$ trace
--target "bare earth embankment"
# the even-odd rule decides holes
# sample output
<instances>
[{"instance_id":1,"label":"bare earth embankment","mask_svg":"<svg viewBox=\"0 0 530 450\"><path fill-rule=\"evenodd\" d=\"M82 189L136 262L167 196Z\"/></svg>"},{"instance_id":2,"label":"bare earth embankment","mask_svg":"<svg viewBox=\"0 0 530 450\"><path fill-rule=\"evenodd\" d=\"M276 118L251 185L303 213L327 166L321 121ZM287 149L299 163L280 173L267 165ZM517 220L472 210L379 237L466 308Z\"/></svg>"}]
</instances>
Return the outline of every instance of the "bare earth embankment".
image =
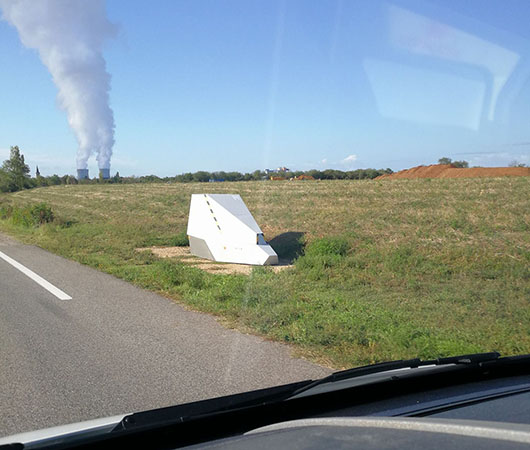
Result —
<instances>
[{"instance_id":1,"label":"bare earth embankment","mask_svg":"<svg viewBox=\"0 0 530 450\"><path fill-rule=\"evenodd\" d=\"M376 178L376 180L387 179L404 179L427 178L468 178L517 176L530 176L530 167L491 167L469 168L457 168L450 164L443 165L438 163L437 165L419 166L390 174L385 174Z\"/></svg>"},{"instance_id":2,"label":"bare earth embankment","mask_svg":"<svg viewBox=\"0 0 530 450\"><path fill-rule=\"evenodd\" d=\"M505 354L530 352L530 177L505 177L501 178L405 179L374 181L267 182L56 186L0 196L0 208L47 202L56 216L55 222L34 228L18 225L11 219L0 220L1 229L19 238L167 296L194 309L209 312L224 318L232 326L290 344L302 354L338 368L377 361L413 357L427 358L460 353L497 350ZM186 263L186 255L162 258L160 253L183 244L180 237L185 233L191 193L240 193L279 256L293 261L292 266L278 272L268 268L253 268L244 273L211 273L200 266L209 262ZM136 251L148 247L157 251Z\"/></svg>"}]
</instances>

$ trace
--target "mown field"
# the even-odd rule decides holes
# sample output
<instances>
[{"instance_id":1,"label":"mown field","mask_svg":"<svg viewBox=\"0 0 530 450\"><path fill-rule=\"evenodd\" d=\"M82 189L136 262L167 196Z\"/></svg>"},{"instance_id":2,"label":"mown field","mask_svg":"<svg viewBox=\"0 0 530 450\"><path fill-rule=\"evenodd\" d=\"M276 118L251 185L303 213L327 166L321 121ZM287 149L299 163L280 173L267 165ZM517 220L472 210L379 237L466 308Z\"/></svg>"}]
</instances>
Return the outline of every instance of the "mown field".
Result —
<instances>
[{"instance_id":1,"label":"mown field","mask_svg":"<svg viewBox=\"0 0 530 450\"><path fill-rule=\"evenodd\" d=\"M263 182L62 186L41 188L0 196L0 208L46 202L54 211L55 221L41 226L25 226L9 217L0 221L0 229L28 242L163 294L193 308L224 317L229 325L293 345L298 353L337 368L385 360L420 356L426 358L471 352L499 350L502 354L530 353L530 177L514 178L295 182ZM250 276L209 274L171 260L161 260L135 248L180 244L185 233L190 193L240 193L279 255L295 260L294 267L276 274L266 268L255 268Z\"/></svg>"}]
</instances>

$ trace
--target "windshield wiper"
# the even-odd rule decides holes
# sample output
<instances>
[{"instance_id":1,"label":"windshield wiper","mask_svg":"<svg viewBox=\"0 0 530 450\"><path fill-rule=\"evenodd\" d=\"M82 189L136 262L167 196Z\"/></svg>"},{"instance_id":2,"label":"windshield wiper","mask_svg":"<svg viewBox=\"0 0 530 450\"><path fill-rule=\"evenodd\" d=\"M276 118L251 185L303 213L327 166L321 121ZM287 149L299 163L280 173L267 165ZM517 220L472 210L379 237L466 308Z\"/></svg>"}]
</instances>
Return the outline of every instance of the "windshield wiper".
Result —
<instances>
[{"instance_id":1,"label":"windshield wiper","mask_svg":"<svg viewBox=\"0 0 530 450\"><path fill-rule=\"evenodd\" d=\"M291 394L290 398L312 389L317 386L338 381L394 370L411 368L410 369L426 366L438 366L456 364L479 364L484 362L497 360L501 355L496 352L470 354L451 357L447 357L430 360L422 360L417 358L408 360L400 360L375 364L339 371L301 387Z\"/></svg>"},{"instance_id":2,"label":"windshield wiper","mask_svg":"<svg viewBox=\"0 0 530 450\"><path fill-rule=\"evenodd\" d=\"M276 387L186 404L135 413L127 416L116 426L114 431L136 429L151 425L155 423L159 424L185 422L201 416L236 410L252 406L275 404L290 399L317 386L342 380L355 378L400 369L413 368L436 365L440 366L457 364L461 365L482 363L497 360L501 355L496 352L455 356L424 361L420 359L399 360L358 367L337 372L317 380L308 380Z\"/></svg>"},{"instance_id":3,"label":"windshield wiper","mask_svg":"<svg viewBox=\"0 0 530 450\"><path fill-rule=\"evenodd\" d=\"M309 384L313 383L313 380L307 380L289 384L226 396L156 409L139 412L125 416L119 424L115 427L114 431L127 430L149 425L156 423L160 424L174 422L184 422L189 420L198 416L244 408L249 406L262 405L273 403L284 400L289 397L297 390Z\"/></svg>"}]
</instances>

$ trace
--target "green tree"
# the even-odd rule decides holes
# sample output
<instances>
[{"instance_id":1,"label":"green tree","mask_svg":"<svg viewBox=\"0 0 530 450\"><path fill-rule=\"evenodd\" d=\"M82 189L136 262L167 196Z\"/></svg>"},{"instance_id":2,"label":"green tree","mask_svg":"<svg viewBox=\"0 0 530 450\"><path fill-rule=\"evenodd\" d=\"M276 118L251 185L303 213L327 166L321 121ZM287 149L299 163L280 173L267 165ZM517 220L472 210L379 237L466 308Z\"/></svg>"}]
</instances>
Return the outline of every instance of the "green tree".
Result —
<instances>
[{"instance_id":1,"label":"green tree","mask_svg":"<svg viewBox=\"0 0 530 450\"><path fill-rule=\"evenodd\" d=\"M439 165L440 164L450 164L452 163L452 159L447 157L443 157L438 160Z\"/></svg>"},{"instance_id":2,"label":"green tree","mask_svg":"<svg viewBox=\"0 0 530 450\"><path fill-rule=\"evenodd\" d=\"M205 171L197 171L199 172L195 172L192 177L194 182L208 182L211 177L210 173Z\"/></svg>"},{"instance_id":3,"label":"green tree","mask_svg":"<svg viewBox=\"0 0 530 450\"><path fill-rule=\"evenodd\" d=\"M35 179L35 183L37 187L49 186L47 185L49 185L47 177L44 177L41 175Z\"/></svg>"},{"instance_id":4,"label":"green tree","mask_svg":"<svg viewBox=\"0 0 530 450\"><path fill-rule=\"evenodd\" d=\"M10 190L10 178L7 172L2 168L0 168L0 192L9 192Z\"/></svg>"},{"instance_id":5,"label":"green tree","mask_svg":"<svg viewBox=\"0 0 530 450\"><path fill-rule=\"evenodd\" d=\"M115 183L122 183L123 181L122 177L120 176L119 172L116 172L115 176L112 178L112 182Z\"/></svg>"},{"instance_id":6,"label":"green tree","mask_svg":"<svg viewBox=\"0 0 530 450\"><path fill-rule=\"evenodd\" d=\"M189 182L193 181L193 174L188 172L180 175L177 175L177 181L182 182Z\"/></svg>"},{"instance_id":7,"label":"green tree","mask_svg":"<svg viewBox=\"0 0 530 450\"><path fill-rule=\"evenodd\" d=\"M49 177L47 177L49 186L50 185L60 185L61 183L61 178L56 174L53 175Z\"/></svg>"},{"instance_id":8,"label":"green tree","mask_svg":"<svg viewBox=\"0 0 530 450\"><path fill-rule=\"evenodd\" d=\"M7 184L1 189L10 192L21 190L30 186L29 182L30 178L29 174L30 170L29 166L25 162L24 157L20 152L19 146L12 146L10 149L10 158L4 161L2 168L7 175L7 179L2 182ZM5 176L1 178L6 178Z\"/></svg>"},{"instance_id":9,"label":"green tree","mask_svg":"<svg viewBox=\"0 0 530 450\"><path fill-rule=\"evenodd\" d=\"M453 161L452 163L455 167L460 168L468 168L469 166L468 162L463 160L461 161Z\"/></svg>"},{"instance_id":10,"label":"green tree","mask_svg":"<svg viewBox=\"0 0 530 450\"><path fill-rule=\"evenodd\" d=\"M516 160L512 160L514 161L510 162L509 167L526 167L526 164L522 163L520 163Z\"/></svg>"},{"instance_id":11,"label":"green tree","mask_svg":"<svg viewBox=\"0 0 530 450\"><path fill-rule=\"evenodd\" d=\"M255 170L252 174L252 179L258 181L256 180L261 180L264 175L264 173L260 170Z\"/></svg>"}]
</instances>

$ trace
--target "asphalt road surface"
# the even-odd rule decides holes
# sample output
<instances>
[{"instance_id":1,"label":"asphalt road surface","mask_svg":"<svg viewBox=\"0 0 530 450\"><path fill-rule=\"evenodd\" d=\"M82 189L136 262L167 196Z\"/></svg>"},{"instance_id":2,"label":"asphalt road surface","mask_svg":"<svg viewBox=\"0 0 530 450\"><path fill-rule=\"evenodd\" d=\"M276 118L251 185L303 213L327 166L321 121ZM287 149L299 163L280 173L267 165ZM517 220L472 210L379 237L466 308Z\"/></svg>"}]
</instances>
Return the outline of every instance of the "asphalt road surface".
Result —
<instances>
[{"instance_id":1,"label":"asphalt road surface","mask_svg":"<svg viewBox=\"0 0 530 450\"><path fill-rule=\"evenodd\" d=\"M36 247L21 244L0 233L0 436L101 417L171 405L327 375L328 370L300 359L292 358L288 347L225 328L209 315L188 311L171 300L138 288L116 278L49 253ZM20 271L22 266L32 271L32 278Z\"/></svg>"}]
</instances>

